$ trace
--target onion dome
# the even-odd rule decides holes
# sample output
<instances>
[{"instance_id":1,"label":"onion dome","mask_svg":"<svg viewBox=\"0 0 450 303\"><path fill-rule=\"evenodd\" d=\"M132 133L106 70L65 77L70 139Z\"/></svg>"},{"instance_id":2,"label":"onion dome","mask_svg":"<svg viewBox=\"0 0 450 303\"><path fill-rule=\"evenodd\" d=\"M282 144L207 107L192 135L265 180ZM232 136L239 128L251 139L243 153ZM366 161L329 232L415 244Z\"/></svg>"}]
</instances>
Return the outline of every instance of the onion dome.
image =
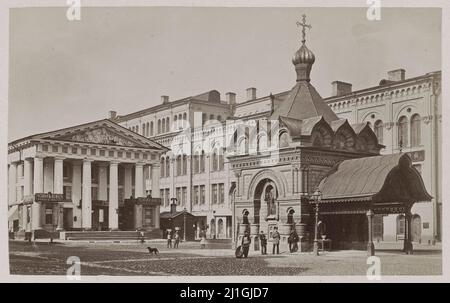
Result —
<instances>
[{"instance_id":1,"label":"onion dome","mask_svg":"<svg viewBox=\"0 0 450 303\"><path fill-rule=\"evenodd\" d=\"M309 50L304 43L303 43L299 50L294 54L292 61L294 65L301 64L310 64L312 65L315 61L315 56L312 51Z\"/></svg>"}]
</instances>

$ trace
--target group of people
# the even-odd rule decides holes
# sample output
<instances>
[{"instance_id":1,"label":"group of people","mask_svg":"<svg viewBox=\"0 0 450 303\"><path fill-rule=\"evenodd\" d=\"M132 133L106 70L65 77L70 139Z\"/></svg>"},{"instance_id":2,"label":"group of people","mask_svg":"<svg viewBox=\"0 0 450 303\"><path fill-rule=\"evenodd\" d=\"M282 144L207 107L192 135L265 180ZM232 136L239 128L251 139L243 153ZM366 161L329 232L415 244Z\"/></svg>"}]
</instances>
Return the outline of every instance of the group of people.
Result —
<instances>
[{"instance_id":1,"label":"group of people","mask_svg":"<svg viewBox=\"0 0 450 303\"><path fill-rule=\"evenodd\" d=\"M175 232L172 237L172 233L171 230L167 230L167 248L172 248L172 238L174 241L173 248L178 248L181 238L179 232L179 230L175 230Z\"/></svg>"},{"instance_id":2,"label":"group of people","mask_svg":"<svg viewBox=\"0 0 450 303\"><path fill-rule=\"evenodd\" d=\"M277 227L274 227L272 234L272 254L280 254L279 247L281 237ZM288 238L289 249L291 253L298 251L298 247L299 237L295 229L293 229L290 234ZM248 231L245 231L244 235L242 239L241 244L242 249L244 258L248 257L248 254L251 242L251 237ZM266 236L263 231L261 231L259 237L260 242L261 246L261 255L267 255L267 244L268 240Z\"/></svg>"}]
</instances>

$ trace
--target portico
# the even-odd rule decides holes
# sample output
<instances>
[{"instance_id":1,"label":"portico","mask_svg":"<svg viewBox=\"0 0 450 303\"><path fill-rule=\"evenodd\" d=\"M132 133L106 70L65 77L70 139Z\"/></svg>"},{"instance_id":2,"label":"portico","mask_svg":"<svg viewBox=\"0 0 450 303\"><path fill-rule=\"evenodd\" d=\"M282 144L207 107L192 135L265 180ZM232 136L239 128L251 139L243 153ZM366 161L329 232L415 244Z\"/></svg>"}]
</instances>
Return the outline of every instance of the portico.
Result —
<instances>
[{"instance_id":1,"label":"portico","mask_svg":"<svg viewBox=\"0 0 450 303\"><path fill-rule=\"evenodd\" d=\"M159 188L153 188L158 182L151 179L159 178L159 154L167 149L108 120L102 120L48 133L35 135L9 143L9 206L16 205L20 213L18 228L21 232L32 232L35 237L64 230L119 230L120 209L126 198L142 198L152 195L152 207L156 208L153 214L152 225L148 225L146 229L159 229Z\"/></svg>"}]
</instances>

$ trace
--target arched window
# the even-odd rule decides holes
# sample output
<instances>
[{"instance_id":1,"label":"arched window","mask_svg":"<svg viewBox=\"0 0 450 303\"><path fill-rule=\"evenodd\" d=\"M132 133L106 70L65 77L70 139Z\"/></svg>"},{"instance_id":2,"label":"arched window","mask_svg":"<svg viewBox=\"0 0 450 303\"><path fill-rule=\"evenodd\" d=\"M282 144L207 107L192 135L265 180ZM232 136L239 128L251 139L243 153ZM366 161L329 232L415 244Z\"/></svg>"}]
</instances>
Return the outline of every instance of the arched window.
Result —
<instances>
[{"instance_id":1,"label":"arched window","mask_svg":"<svg viewBox=\"0 0 450 303\"><path fill-rule=\"evenodd\" d=\"M408 121L407 117L403 116L399 118L398 123L398 146L400 147L404 147L408 146Z\"/></svg>"},{"instance_id":2,"label":"arched window","mask_svg":"<svg viewBox=\"0 0 450 303\"><path fill-rule=\"evenodd\" d=\"M183 120L186 121L187 121L187 114L185 113L183 113Z\"/></svg>"},{"instance_id":3,"label":"arched window","mask_svg":"<svg viewBox=\"0 0 450 303\"><path fill-rule=\"evenodd\" d=\"M178 120L182 120L182 115L181 112L178 116Z\"/></svg>"},{"instance_id":4,"label":"arched window","mask_svg":"<svg viewBox=\"0 0 450 303\"><path fill-rule=\"evenodd\" d=\"M224 226L223 221L224 220L220 219L218 221L218 235L219 237L223 235L224 230Z\"/></svg>"},{"instance_id":5,"label":"arched window","mask_svg":"<svg viewBox=\"0 0 450 303\"><path fill-rule=\"evenodd\" d=\"M166 157L166 164L165 162L166 167L165 169L166 173L166 177L170 177L170 158L168 157Z\"/></svg>"},{"instance_id":6,"label":"arched window","mask_svg":"<svg viewBox=\"0 0 450 303\"><path fill-rule=\"evenodd\" d=\"M146 123L142 124L142 136L145 136L146 128L146 124L144 124Z\"/></svg>"},{"instance_id":7,"label":"arched window","mask_svg":"<svg viewBox=\"0 0 450 303\"><path fill-rule=\"evenodd\" d=\"M170 132L170 118L168 118L170 117L166 118L166 131L169 132Z\"/></svg>"},{"instance_id":8,"label":"arched window","mask_svg":"<svg viewBox=\"0 0 450 303\"><path fill-rule=\"evenodd\" d=\"M211 158L212 164L212 171L217 171L217 163L218 165L217 152L215 148L214 150Z\"/></svg>"},{"instance_id":9,"label":"arched window","mask_svg":"<svg viewBox=\"0 0 450 303\"><path fill-rule=\"evenodd\" d=\"M287 132L284 132L280 135L279 140L279 144L280 148L287 147L289 146L289 136Z\"/></svg>"},{"instance_id":10,"label":"arched window","mask_svg":"<svg viewBox=\"0 0 450 303\"><path fill-rule=\"evenodd\" d=\"M149 122L147 122L146 125L147 130L146 131L146 136L149 137L150 136L149 127Z\"/></svg>"},{"instance_id":11,"label":"arched window","mask_svg":"<svg viewBox=\"0 0 450 303\"><path fill-rule=\"evenodd\" d=\"M161 132L161 121L162 120L158 119L157 126L157 134L160 134Z\"/></svg>"},{"instance_id":12,"label":"arched window","mask_svg":"<svg viewBox=\"0 0 450 303\"><path fill-rule=\"evenodd\" d=\"M165 133L166 131L166 122L165 124L166 119L164 117L162 120L162 133Z\"/></svg>"},{"instance_id":13,"label":"arched window","mask_svg":"<svg viewBox=\"0 0 450 303\"><path fill-rule=\"evenodd\" d=\"M153 136L154 132L154 127L153 122L154 121L150 122L150 136Z\"/></svg>"},{"instance_id":14,"label":"arched window","mask_svg":"<svg viewBox=\"0 0 450 303\"><path fill-rule=\"evenodd\" d=\"M419 146L421 143L421 120L420 115L416 114L412 116L411 121L411 146Z\"/></svg>"},{"instance_id":15,"label":"arched window","mask_svg":"<svg viewBox=\"0 0 450 303\"><path fill-rule=\"evenodd\" d=\"M209 120L214 120L214 116L215 115L211 114L210 113Z\"/></svg>"},{"instance_id":16,"label":"arched window","mask_svg":"<svg viewBox=\"0 0 450 303\"><path fill-rule=\"evenodd\" d=\"M397 225L396 232L397 235L404 235L405 231L405 217L402 215L398 215L396 221Z\"/></svg>"},{"instance_id":17,"label":"arched window","mask_svg":"<svg viewBox=\"0 0 450 303\"><path fill-rule=\"evenodd\" d=\"M219 115L218 114L217 119L220 123L222 120L222 119L221 115Z\"/></svg>"},{"instance_id":18,"label":"arched window","mask_svg":"<svg viewBox=\"0 0 450 303\"><path fill-rule=\"evenodd\" d=\"M138 133L139 133L139 126L137 124L135 132Z\"/></svg>"},{"instance_id":19,"label":"arched window","mask_svg":"<svg viewBox=\"0 0 450 303\"><path fill-rule=\"evenodd\" d=\"M182 171L183 175L187 175L187 155L183 155L183 160L182 169L183 167Z\"/></svg>"},{"instance_id":20,"label":"arched window","mask_svg":"<svg viewBox=\"0 0 450 303\"><path fill-rule=\"evenodd\" d=\"M161 158L160 163L161 177L164 177L165 175L165 170L164 172L165 166L165 158Z\"/></svg>"},{"instance_id":21,"label":"arched window","mask_svg":"<svg viewBox=\"0 0 450 303\"><path fill-rule=\"evenodd\" d=\"M177 115L174 115L173 119L174 123L175 131L179 129L179 124L178 120Z\"/></svg>"},{"instance_id":22,"label":"arched window","mask_svg":"<svg viewBox=\"0 0 450 303\"><path fill-rule=\"evenodd\" d=\"M383 140L383 122L381 120L377 120L374 125L374 131L376 136L378 140L378 143L382 144Z\"/></svg>"},{"instance_id":23,"label":"arched window","mask_svg":"<svg viewBox=\"0 0 450 303\"><path fill-rule=\"evenodd\" d=\"M294 223L293 216L295 212L293 209L291 209L288 211L287 218L287 224L292 224Z\"/></svg>"},{"instance_id":24,"label":"arched window","mask_svg":"<svg viewBox=\"0 0 450 303\"><path fill-rule=\"evenodd\" d=\"M181 175L182 167L181 168L182 162L181 164L182 160L182 159L180 155L178 157L177 155L176 162L177 172L177 176L180 176Z\"/></svg>"}]
</instances>

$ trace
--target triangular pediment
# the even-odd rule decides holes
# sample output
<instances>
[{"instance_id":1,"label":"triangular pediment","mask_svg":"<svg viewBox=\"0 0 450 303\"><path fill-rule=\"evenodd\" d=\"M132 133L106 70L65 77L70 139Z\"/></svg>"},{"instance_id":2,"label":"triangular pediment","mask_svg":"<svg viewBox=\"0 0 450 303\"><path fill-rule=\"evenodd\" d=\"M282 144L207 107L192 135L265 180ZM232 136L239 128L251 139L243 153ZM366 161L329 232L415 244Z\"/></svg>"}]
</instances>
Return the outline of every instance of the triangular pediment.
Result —
<instances>
[{"instance_id":1,"label":"triangular pediment","mask_svg":"<svg viewBox=\"0 0 450 303\"><path fill-rule=\"evenodd\" d=\"M159 144L149 139L123 127L109 120L106 119L98 121L76 126L63 129L34 136L33 139L41 139L62 141L71 142L96 144L128 147L158 149L163 150L165 148Z\"/></svg>"}]
</instances>

